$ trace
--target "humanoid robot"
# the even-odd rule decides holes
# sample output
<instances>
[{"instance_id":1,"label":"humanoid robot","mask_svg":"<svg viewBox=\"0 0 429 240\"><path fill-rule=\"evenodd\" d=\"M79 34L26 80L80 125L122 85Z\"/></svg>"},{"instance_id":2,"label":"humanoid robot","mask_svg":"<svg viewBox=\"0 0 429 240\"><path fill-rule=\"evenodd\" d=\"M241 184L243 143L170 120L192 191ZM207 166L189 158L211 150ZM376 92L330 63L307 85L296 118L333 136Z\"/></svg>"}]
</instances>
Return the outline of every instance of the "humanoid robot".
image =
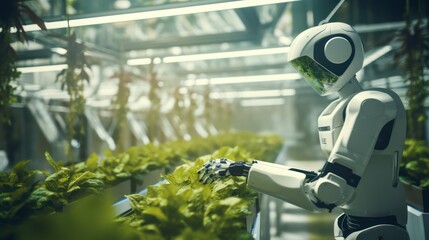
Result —
<instances>
[{"instance_id":1,"label":"humanoid robot","mask_svg":"<svg viewBox=\"0 0 429 240\"><path fill-rule=\"evenodd\" d=\"M393 92L387 89L375 89L363 90L354 76L362 68L364 55L363 48L359 35L351 26L343 23L328 23L307 30L298 35L291 45L288 60L292 65L321 96L338 93L339 98L331 103L320 115L318 121L318 127L321 149L327 153L328 159L323 168L317 173L272 163L256 160L251 164L223 159L217 159L206 163L199 171L201 181L208 182L229 176L247 176L247 186L260 192L276 197L299 207L312 211L331 210L338 207L343 212L334 222L334 235L337 240L351 240L410 239L405 227L407 222L407 207L404 192L398 178L398 173L405 137L405 110L399 97Z\"/></svg>"}]
</instances>

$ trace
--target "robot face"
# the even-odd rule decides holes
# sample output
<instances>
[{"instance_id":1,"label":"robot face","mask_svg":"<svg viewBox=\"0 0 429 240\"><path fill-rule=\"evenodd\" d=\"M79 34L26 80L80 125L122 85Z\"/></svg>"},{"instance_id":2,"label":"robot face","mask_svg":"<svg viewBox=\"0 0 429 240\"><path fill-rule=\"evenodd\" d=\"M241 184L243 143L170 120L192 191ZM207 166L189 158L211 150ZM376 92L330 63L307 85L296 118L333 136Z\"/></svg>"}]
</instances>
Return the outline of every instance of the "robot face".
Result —
<instances>
[{"instance_id":1,"label":"robot face","mask_svg":"<svg viewBox=\"0 0 429 240\"><path fill-rule=\"evenodd\" d=\"M355 74L361 68L363 61L363 48L361 44L360 39L356 32L349 25L342 23L330 23L323 26L318 26L307 30L297 36L292 44L290 53L288 57L291 64L320 95L327 95L339 91Z\"/></svg>"}]
</instances>

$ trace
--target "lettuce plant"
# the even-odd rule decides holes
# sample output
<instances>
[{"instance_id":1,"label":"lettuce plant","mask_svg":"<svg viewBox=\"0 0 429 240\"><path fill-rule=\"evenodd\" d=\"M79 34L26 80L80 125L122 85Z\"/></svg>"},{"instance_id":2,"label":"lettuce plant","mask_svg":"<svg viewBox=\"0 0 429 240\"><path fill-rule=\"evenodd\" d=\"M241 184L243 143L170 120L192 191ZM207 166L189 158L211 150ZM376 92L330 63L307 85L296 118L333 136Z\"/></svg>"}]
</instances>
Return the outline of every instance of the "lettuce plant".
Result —
<instances>
[{"instance_id":1,"label":"lettuce plant","mask_svg":"<svg viewBox=\"0 0 429 240\"><path fill-rule=\"evenodd\" d=\"M224 157L235 160L243 160L252 161L249 153L238 147L232 148L224 147L212 154L199 158L195 162L189 161L177 167L174 172L165 176L168 183L149 187L146 196L136 194L127 196L131 203L133 211L131 215L119 218L117 221L136 228L148 239L199 239L203 234L210 239L253 239L246 229L246 217L251 213L250 208L258 195L247 187L245 177L232 177L220 180L208 185L200 182L197 172L207 160Z\"/></svg>"}]
</instances>

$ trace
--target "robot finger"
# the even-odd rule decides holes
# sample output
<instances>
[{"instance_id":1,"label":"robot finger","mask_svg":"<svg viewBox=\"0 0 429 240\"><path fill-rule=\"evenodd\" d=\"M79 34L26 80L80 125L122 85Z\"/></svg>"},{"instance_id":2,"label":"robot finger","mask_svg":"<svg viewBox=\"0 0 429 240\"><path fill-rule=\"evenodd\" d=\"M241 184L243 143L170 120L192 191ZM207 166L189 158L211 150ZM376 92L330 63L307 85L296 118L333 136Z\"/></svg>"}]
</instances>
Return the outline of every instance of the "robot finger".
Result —
<instances>
[{"instance_id":1,"label":"robot finger","mask_svg":"<svg viewBox=\"0 0 429 240\"><path fill-rule=\"evenodd\" d=\"M200 168L197 172L197 174L199 174L206 170L208 168L205 167Z\"/></svg>"},{"instance_id":2,"label":"robot finger","mask_svg":"<svg viewBox=\"0 0 429 240\"><path fill-rule=\"evenodd\" d=\"M198 170L198 173L200 173L204 170L212 167L215 163L213 160L211 161L210 161L204 164L203 167Z\"/></svg>"},{"instance_id":3,"label":"robot finger","mask_svg":"<svg viewBox=\"0 0 429 240\"><path fill-rule=\"evenodd\" d=\"M203 181L203 178L207 175L205 173L201 175L198 181L201 182Z\"/></svg>"},{"instance_id":4,"label":"robot finger","mask_svg":"<svg viewBox=\"0 0 429 240\"><path fill-rule=\"evenodd\" d=\"M208 175L204 181L204 184L207 184L211 179L213 183L214 179L214 174L209 174L211 175Z\"/></svg>"}]
</instances>

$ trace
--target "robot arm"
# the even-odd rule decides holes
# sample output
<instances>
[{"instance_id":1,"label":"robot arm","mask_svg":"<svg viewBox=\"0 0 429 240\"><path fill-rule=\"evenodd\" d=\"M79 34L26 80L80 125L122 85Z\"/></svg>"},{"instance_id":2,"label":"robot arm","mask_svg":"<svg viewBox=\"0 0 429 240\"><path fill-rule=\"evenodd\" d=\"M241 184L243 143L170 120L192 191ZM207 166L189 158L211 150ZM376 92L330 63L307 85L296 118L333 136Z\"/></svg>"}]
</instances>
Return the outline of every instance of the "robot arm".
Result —
<instances>
[{"instance_id":1,"label":"robot arm","mask_svg":"<svg viewBox=\"0 0 429 240\"><path fill-rule=\"evenodd\" d=\"M354 96L346 108L344 124L328 160L320 174L316 179L309 183L310 188L318 206L337 206L345 204L351 200L373 152L377 145L387 144L389 140L390 136L382 136L381 131L389 132L389 126L391 127L396 114L396 104L393 98L386 93L375 91L363 91Z\"/></svg>"},{"instance_id":2,"label":"robot arm","mask_svg":"<svg viewBox=\"0 0 429 240\"><path fill-rule=\"evenodd\" d=\"M292 168L282 165L259 161L253 161L252 165L244 162L236 162L223 158L207 162L198 172L201 176L200 181L207 183L229 176L247 176L247 183L249 187L263 193L279 198L297 206L309 210L315 210L316 207L306 195L311 191L305 187L305 183L317 176L316 172L310 172Z\"/></svg>"}]
</instances>

